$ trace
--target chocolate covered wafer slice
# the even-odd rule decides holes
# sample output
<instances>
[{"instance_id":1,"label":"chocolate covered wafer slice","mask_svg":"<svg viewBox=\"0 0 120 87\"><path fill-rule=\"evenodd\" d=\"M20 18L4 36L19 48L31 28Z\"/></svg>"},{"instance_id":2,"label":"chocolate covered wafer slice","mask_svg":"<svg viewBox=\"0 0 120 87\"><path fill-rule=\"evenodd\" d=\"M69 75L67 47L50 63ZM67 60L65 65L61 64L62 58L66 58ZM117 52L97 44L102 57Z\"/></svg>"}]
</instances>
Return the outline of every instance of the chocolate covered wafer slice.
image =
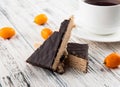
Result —
<instances>
[{"instance_id":1,"label":"chocolate covered wafer slice","mask_svg":"<svg viewBox=\"0 0 120 87\"><path fill-rule=\"evenodd\" d=\"M72 29L74 26L74 19L72 16L69 20L65 20L61 25L59 32L62 38L62 40L58 51L52 66L52 69L55 71L56 70L59 63L61 57L64 53L67 47L67 44L71 34Z\"/></svg>"},{"instance_id":2,"label":"chocolate covered wafer slice","mask_svg":"<svg viewBox=\"0 0 120 87\"><path fill-rule=\"evenodd\" d=\"M52 67L53 62L56 55L57 54L60 43L60 41L61 35L60 37L59 32L55 32L48 38L50 39L48 39L34 52L26 61L31 64L37 66L49 69L53 68Z\"/></svg>"},{"instance_id":3,"label":"chocolate covered wafer slice","mask_svg":"<svg viewBox=\"0 0 120 87\"><path fill-rule=\"evenodd\" d=\"M88 60L88 45L86 44L70 43L68 43L67 46L68 55L67 62L69 66L79 70L83 72L87 72Z\"/></svg>"},{"instance_id":4,"label":"chocolate covered wafer slice","mask_svg":"<svg viewBox=\"0 0 120 87\"><path fill-rule=\"evenodd\" d=\"M44 68L51 69L49 70L55 71L59 73L63 73L64 71L64 57L62 57L67 46L67 43L70 37L70 34L73 27L74 26L73 21L73 17L72 17L68 20L64 20L61 24L59 32L55 32L40 46L26 61L31 64L37 66Z\"/></svg>"}]
</instances>

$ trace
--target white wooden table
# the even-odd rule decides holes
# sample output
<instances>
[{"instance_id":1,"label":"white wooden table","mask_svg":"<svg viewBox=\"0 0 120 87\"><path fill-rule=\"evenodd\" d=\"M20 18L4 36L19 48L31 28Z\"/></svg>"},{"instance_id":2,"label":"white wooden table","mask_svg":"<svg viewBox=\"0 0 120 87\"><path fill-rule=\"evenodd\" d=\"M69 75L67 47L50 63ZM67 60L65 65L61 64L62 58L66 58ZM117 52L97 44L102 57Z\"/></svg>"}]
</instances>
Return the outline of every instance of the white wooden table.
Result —
<instances>
[{"instance_id":1,"label":"white wooden table","mask_svg":"<svg viewBox=\"0 0 120 87\"><path fill-rule=\"evenodd\" d=\"M75 37L72 34L70 41L81 43L88 43L89 45L89 62L88 73L86 74L80 72L76 70L70 68L62 75L60 75L56 73L51 73L50 71L37 67L30 65L25 62L28 57L34 52L35 48L34 49L34 44L36 41L41 43L44 41L41 37L40 34L40 30L45 27L48 27L54 30L58 30L60 24L64 19L69 17L74 11L78 9L78 0L25 0L0 0L0 28L5 26L9 26L14 28L17 32L16 36L9 40L0 40L0 87L120 87L120 68L118 69L107 69L103 64L104 57L108 55L109 53L114 52L119 52L120 54L120 44L119 42L115 43L100 43L82 39ZM48 23L43 26L39 26L34 23L33 24L34 17L41 13L46 13L49 18L49 19Z\"/></svg>"}]
</instances>

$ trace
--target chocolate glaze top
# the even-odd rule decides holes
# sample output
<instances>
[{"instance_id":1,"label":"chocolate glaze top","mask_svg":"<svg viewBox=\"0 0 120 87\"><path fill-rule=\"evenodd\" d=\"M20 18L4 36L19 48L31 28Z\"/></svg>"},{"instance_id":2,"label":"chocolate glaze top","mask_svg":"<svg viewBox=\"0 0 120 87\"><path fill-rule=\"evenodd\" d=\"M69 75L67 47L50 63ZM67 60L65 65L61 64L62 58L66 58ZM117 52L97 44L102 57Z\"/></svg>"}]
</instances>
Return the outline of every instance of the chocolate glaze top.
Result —
<instances>
[{"instance_id":1,"label":"chocolate glaze top","mask_svg":"<svg viewBox=\"0 0 120 87\"><path fill-rule=\"evenodd\" d=\"M70 54L84 59L88 59L88 44L84 44L72 43L68 43L67 48L68 54Z\"/></svg>"}]
</instances>

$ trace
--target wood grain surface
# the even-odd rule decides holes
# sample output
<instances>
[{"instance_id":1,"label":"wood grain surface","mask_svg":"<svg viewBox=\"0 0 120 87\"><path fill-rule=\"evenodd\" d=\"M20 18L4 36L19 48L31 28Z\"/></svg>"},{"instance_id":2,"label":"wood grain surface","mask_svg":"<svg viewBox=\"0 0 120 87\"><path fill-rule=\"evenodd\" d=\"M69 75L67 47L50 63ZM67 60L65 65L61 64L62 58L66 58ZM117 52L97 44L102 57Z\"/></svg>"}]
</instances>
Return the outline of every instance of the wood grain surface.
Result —
<instances>
[{"instance_id":1,"label":"wood grain surface","mask_svg":"<svg viewBox=\"0 0 120 87\"><path fill-rule=\"evenodd\" d=\"M34 51L35 50L34 45L35 42L39 42L43 43L44 40L41 38L40 33L41 29L45 27L49 27L50 28L54 31L54 30L58 30L61 22L66 18L73 14L75 10L77 10L79 5L79 1L77 0L59 0L61 1L55 0L0 0L0 28L5 26L9 26L14 28L16 30L17 34L12 39L8 40L4 40L0 39L0 87L120 87L120 68L116 69L108 69L103 65L103 61L106 55L107 56L109 53L114 52L119 52L120 54L120 44L119 42L113 43L107 43L95 42L78 38L74 35L71 35L70 42L87 43L89 46L89 60L88 73L86 74L83 73L71 68L68 68L64 74L60 75L56 73L51 72L48 70L33 66L25 62L26 60ZM49 20L48 20L47 24L46 24L42 26L36 25L33 21L35 16L39 14L44 13L48 16Z\"/></svg>"}]
</instances>

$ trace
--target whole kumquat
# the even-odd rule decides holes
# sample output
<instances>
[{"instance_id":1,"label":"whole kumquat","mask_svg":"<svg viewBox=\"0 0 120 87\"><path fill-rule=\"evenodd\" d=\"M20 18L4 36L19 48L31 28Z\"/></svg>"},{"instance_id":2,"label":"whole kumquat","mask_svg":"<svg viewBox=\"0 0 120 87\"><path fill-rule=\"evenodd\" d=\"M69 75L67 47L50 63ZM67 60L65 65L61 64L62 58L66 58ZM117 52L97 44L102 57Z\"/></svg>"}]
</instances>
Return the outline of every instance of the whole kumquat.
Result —
<instances>
[{"instance_id":1,"label":"whole kumquat","mask_svg":"<svg viewBox=\"0 0 120 87\"><path fill-rule=\"evenodd\" d=\"M40 14L38 15L34 18L34 22L39 25L42 25L46 23L48 19L46 15L44 14Z\"/></svg>"},{"instance_id":2,"label":"whole kumquat","mask_svg":"<svg viewBox=\"0 0 120 87\"><path fill-rule=\"evenodd\" d=\"M116 53L112 53L106 57L104 61L105 66L109 68L117 68L120 64L120 54Z\"/></svg>"},{"instance_id":3,"label":"whole kumquat","mask_svg":"<svg viewBox=\"0 0 120 87\"><path fill-rule=\"evenodd\" d=\"M43 30L42 28L41 35L45 40L48 39L49 36L53 34L51 33L53 33L51 29L47 28L44 28Z\"/></svg>"},{"instance_id":4,"label":"whole kumquat","mask_svg":"<svg viewBox=\"0 0 120 87\"><path fill-rule=\"evenodd\" d=\"M0 29L0 37L4 38L5 39L9 39L15 35L15 30L13 28L9 27L4 27Z\"/></svg>"}]
</instances>

